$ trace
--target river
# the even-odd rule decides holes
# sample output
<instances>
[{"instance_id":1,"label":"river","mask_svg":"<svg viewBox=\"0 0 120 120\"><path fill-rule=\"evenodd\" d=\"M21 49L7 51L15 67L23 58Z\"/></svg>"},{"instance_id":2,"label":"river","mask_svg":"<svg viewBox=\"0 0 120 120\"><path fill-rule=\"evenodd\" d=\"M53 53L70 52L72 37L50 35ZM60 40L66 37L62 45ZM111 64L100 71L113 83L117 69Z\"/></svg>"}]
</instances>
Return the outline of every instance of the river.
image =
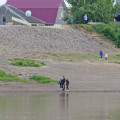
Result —
<instances>
[{"instance_id":1,"label":"river","mask_svg":"<svg viewBox=\"0 0 120 120\"><path fill-rule=\"evenodd\" d=\"M120 118L120 113L119 115L120 109L120 93L104 92L63 92L59 93L55 93L35 94L0 94L0 120L119 120Z\"/></svg>"}]
</instances>

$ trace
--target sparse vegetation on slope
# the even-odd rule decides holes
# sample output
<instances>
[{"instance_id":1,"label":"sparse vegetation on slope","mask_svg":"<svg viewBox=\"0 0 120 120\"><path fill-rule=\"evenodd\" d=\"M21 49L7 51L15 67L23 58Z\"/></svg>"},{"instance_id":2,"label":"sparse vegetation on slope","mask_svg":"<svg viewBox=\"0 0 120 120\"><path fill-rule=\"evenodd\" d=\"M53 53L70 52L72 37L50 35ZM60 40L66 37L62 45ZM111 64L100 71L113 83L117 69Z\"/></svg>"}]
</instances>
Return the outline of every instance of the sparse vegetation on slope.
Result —
<instances>
[{"instance_id":1,"label":"sparse vegetation on slope","mask_svg":"<svg viewBox=\"0 0 120 120\"><path fill-rule=\"evenodd\" d=\"M46 54L42 55L44 54L40 55L41 60L42 59L49 59L47 58L54 60L55 61L59 61L74 62L79 62L77 63L81 62L86 61L86 60L92 62L99 62L100 61L104 63L105 62L111 63L115 63L120 64L120 54L109 54L108 60L106 62L105 57L105 53L104 51L103 58L104 59L100 59L100 57L99 52L95 54L62 54L50 53ZM34 55L33 57L35 57Z\"/></svg>"},{"instance_id":2,"label":"sparse vegetation on slope","mask_svg":"<svg viewBox=\"0 0 120 120\"><path fill-rule=\"evenodd\" d=\"M119 49L120 47L120 26L119 22L113 23L114 22L107 24L102 23L96 24L85 25L83 24L79 26L82 27L86 30L90 32L96 32L103 35L105 37L110 40L114 42Z\"/></svg>"},{"instance_id":3,"label":"sparse vegetation on slope","mask_svg":"<svg viewBox=\"0 0 120 120\"><path fill-rule=\"evenodd\" d=\"M22 79L17 76L11 74L7 74L4 72L0 70L0 81L9 82L28 82L29 80Z\"/></svg>"}]
</instances>

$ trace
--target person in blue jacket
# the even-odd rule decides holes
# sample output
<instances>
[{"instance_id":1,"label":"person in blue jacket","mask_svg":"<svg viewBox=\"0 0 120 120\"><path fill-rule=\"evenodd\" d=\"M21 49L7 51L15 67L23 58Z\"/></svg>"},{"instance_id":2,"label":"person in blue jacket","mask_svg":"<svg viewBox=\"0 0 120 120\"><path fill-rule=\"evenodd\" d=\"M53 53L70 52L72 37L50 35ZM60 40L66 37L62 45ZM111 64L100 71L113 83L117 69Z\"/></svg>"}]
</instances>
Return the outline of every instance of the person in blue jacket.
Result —
<instances>
[{"instance_id":1,"label":"person in blue jacket","mask_svg":"<svg viewBox=\"0 0 120 120\"><path fill-rule=\"evenodd\" d=\"M104 57L103 56L103 53L100 49L99 55L100 53L100 58Z\"/></svg>"}]
</instances>

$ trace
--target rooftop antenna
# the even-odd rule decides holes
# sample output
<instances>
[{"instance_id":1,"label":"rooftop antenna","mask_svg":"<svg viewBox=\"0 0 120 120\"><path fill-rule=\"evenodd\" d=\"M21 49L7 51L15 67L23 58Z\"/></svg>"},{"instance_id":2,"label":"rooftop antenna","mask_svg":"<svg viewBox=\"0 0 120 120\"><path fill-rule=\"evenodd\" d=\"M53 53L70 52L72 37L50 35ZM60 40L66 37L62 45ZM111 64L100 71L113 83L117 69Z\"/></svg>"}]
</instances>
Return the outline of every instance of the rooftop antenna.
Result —
<instances>
[{"instance_id":1,"label":"rooftop antenna","mask_svg":"<svg viewBox=\"0 0 120 120\"><path fill-rule=\"evenodd\" d=\"M30 17L32 13L30 10L28 10L25 12L26 18L27 16L27 20L28 22L28 17Z\"/></svg>"}]
</instances>

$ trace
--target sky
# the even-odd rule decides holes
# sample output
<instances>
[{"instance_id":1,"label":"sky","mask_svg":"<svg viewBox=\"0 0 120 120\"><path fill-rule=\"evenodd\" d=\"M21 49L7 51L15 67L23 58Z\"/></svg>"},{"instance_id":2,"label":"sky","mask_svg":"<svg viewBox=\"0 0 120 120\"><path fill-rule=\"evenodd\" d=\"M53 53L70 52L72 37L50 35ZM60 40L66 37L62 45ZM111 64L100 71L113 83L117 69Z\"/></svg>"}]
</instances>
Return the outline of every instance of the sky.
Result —
<instances>
[{"instance_id":1,"label":"sky","mask_svg":"<svg viewBox=\"0 0 120 120\"><path fill-rule=\"evenodd\" d=\"M115 1L113 4L114 6L116 4L116 0Z\"/></svg>"}]
</instances>

